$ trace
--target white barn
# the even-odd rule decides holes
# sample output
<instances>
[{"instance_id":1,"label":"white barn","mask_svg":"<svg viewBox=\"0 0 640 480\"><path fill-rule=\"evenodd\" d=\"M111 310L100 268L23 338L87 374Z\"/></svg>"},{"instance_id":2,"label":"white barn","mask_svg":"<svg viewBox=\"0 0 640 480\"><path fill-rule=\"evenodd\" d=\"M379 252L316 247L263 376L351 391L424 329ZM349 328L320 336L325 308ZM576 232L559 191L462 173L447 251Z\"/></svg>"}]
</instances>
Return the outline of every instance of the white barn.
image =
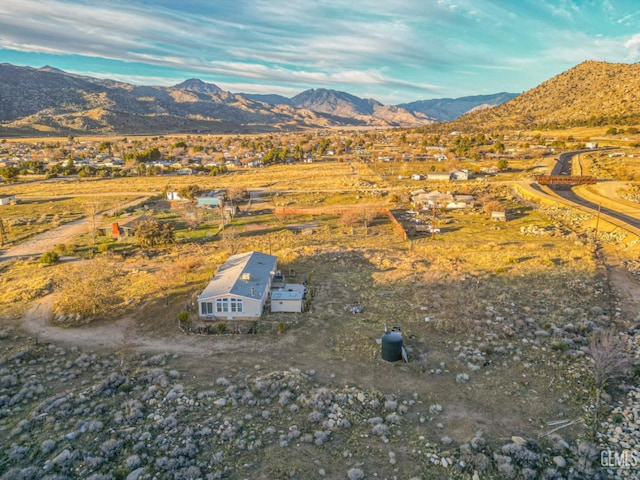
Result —
<instances>
[{"instance_id":1,"label":"white barn","mask_svg":"<svg viewBox=\"0 0 640 480\"><path fill-rule=\"evenodd\" d=\"M298 313L303 311L305 287L303 284L285 284L284 287L272 290L271 295L271 312L287 312Z\"/></svg>"},{"instance_id":2,"label":"white barn","mask_svg":"<svg viewBox=\"0 0 640 480\"><path fill-rule=\"evenodd\" d=\"M232 255L224 264L220 266L216 274L198 298L198 311L200 319L209 320L258 319L263 312L264 306L269 296L272 282L277 266L277 257L259 252L248 252L242 254Z\"/></svg>"}]
</instances>

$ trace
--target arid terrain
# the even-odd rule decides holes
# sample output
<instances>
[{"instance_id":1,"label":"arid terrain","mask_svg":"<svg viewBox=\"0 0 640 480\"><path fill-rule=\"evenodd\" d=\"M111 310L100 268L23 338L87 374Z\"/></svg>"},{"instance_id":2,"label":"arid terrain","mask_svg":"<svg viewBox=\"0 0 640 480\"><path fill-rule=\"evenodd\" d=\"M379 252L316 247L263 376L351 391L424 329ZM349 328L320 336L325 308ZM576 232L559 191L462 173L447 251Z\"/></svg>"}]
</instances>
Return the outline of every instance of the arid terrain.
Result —
<instances>
[{"instance_id":1,"label":"arid terrain","mask_svg":"<svg viewBox=\"0 0 640 480\"><path fill-rule=\"evenodd\" d=\"M502 170L480 171L496 161L473 163L407 160L389 145L395 158L374 161L346 153L305 162L277 163L257 168L236 165L216 175L149 175L96 178L24 176L0 191L19 198L13 205L0 206L6 243L0 253L0 439L0 478L177 478L279 479L284 478L418 478L634 478L635 470L603 468L600 455L605 449L637 450L640 299L640 241L633 231L609 222L606 216L562 198L562 192L540 188L531 174L551 171L553 156L521 154ZM278 256L278 267L291 281L307 283L313 295L304 313L263 313L252 335L187 333L178 318L184 312L188 323L198 323L193 301L231 253L261 251ZM620 183L603 182L572 190L588 189L588 200L638 216L637 180L627 178L635 168L636 148L616 163L598 149L580 159L586 174L610 175ZM594 373L594 340L605 332L614 332L629 354L624 372L613 371L600 391ZM148 246L138 236L112 238L113 226L142 218L153 218L175 228L173 242ZM195 209L195 199L167 200L166 192L223 191L235 210ZM386 327L401 326L408 363L383 361L378 341ZM424 208L415 200L422 190L474 197L469 206ZM419 174L461 167L476 168L475 178L458 181L417 179ZM108 307L94 315L71 310L98 297ZM423 133L406 134L405 144L418 144ZM507 222L490 220L492 211L506 211ZM428 224L440 233L426 234L415 226ZM359 314L348 310L356 301L363 307ZM178 144L178 139L157 139L157 143Z\"/></svg>"}]
</instances>

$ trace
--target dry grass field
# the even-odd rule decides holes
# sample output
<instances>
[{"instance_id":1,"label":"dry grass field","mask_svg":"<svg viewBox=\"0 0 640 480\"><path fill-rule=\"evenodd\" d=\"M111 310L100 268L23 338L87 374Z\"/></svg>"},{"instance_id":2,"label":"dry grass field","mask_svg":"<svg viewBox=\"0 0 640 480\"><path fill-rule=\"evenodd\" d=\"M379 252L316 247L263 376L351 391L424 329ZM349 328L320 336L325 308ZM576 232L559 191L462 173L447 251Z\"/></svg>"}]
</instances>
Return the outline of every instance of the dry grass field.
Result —
<instances>
[{"instance_id":1,"label":"dry grass field","mask_svg":"<svg viewBox=\"0 0 640 480\"><path fill-rule=\"evenodd\" d=\"M389 204L414 186L389 183L388 176L364 163L335 162L281 166L241 171L215 177L149 177L45 184L66 198L35 204L34 219L56 212L60 216L80 213L85 193L98 196L111 206L139 193L156 194L168 187L197 184L203 188L248 188L254 195L250 209L246 204L222 231L218 214L207 215L197 230L189 230L177 205L152 199L145 213L175 223L177 243L173 246L142 250L132 240L122 243L102 238L96 256L45 266L33 258L0 262L1 359L0 390L0 435L6 448L0 456L0 475L21 472L34 465L68 476L98 474L121 478L139 469L146 478L469 478L478 471L482 478L599 478L596 460L586 442L592 442L594 389L586 347L591 335L619 321L616 302L595 244L565 214L521 199L507 186L487 184L466 189L499 199L509 210L509 222L493 223L482 210L438 214L439 235L404 241L386 217L375 218L369 225L335 215L292 215L278 218L270 211L272 205L315 206ZM177 318L231 253L257 250L278 255L280 269L295 282L309 281L314 294L308 313L263 315L255 335L186 335L177 328ZM120 300L109 315L68 328L52 325L48 312L65 277L72 274L87 275L99 261L118 270L98 269L98 284ZM410 362L390 363L381 360L379 340L386 326L401 325ZM43 183L12 187L18 195L43 195ZM296 234L291 226L314 223L313 234ZM577 422L548 437L554 421ZM362 314L348 313L344 306L361 301ZM630 247L619 254L633 257L639 249ZM78 246L91 242L87 233L77 239Z\"/></svg>"}]
</instances>

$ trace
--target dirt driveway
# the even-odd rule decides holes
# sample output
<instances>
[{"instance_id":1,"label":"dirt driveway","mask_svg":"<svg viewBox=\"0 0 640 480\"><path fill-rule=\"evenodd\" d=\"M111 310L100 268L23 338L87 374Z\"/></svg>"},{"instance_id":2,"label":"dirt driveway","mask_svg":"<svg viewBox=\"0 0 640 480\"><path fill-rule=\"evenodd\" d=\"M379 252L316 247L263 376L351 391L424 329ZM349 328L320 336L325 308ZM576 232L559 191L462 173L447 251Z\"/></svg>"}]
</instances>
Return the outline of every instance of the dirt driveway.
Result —
<instances>
[{"instance_id":1,"label":"dirt driveway","mask_svg":"<svg viewBox=\"0 0 640 480\"><path fill-rule=\"evenodd\" d=\"M69 243L78 236L88 232L91 224L91 219L88 217L84 217L60 226L51 230L46 231L28 240L7 249L0 253L0 261L7 260L18 257L39 256L48 251L54 249L56 245L60 244ZM135 206L147 200L150 197L143 197L130 202L123 206L119 206L118 210ZM99 212L100 216L104 213L111 215L115 209L103 212Z\"/></svg>"}]
</instances>

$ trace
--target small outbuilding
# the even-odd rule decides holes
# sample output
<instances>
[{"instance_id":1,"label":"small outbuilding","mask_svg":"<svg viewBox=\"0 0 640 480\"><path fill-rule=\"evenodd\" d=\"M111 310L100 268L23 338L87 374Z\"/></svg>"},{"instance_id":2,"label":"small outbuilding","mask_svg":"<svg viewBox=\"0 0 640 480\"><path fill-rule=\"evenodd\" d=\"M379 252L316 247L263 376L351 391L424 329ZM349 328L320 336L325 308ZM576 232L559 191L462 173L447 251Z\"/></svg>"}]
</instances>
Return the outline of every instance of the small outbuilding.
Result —
<instances>
[{"instance_id":1,"label":"small outbuilding","mask_svg":"<svg viewBox=\"0 0 640 480\"><path fill-rule=\"evenodd\" d=\"M281 288L275 289L271 291L271 312L281 312L298 313L303 311L304 306L305 284L286 284Z\"/></svg>"},{"instance_id":2,"label":"small outbuilding","mask_svg":"<svg viewBox=\"0 0 640 480\"><path fill-rule=\"evenodd\" d=\"M504 211L493 211L491 214L491 220L494 221L500 221L505 222L507 221L506 212Z\"/></svg>"},{"instance_id":3,"label":"small outbuilding","mask_svg":"<svg viewBox=\"0 0 640 480\"><path fill-rule=\"evenodd\" d=\"M452 177L452 176L450 172L432 172L427 174L427 180L432 181L447 181L445 182L451 181Z\"/></svg>"},{"instance_id":4,"label":"small outbuilding","mask_svg":"<svg viewBox=\"0 0 640 480\"><path fill-rule=\"evenodd\" d=\"M12 203L15 203L17 200L15 195L0 195L0 205L8 205Z\"/></svg>"}]
</instances>

